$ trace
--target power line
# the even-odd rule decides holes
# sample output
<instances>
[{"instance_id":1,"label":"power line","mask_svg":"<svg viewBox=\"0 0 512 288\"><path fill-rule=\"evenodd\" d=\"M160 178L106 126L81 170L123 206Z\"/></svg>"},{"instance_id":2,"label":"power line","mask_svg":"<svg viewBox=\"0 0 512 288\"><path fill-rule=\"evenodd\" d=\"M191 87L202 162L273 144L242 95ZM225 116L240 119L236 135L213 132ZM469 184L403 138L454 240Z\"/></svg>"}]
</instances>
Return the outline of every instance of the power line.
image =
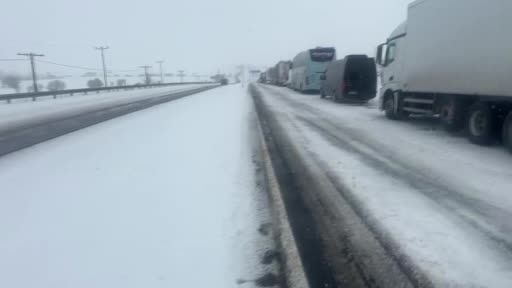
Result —
<instances>
[{"instance_id":1,"label":"power line","mask_svg":"<svg viewBox=\"0 0 512 288\"><path fill-rule=\"evenodd\" d=\"M46 63L48 64L52 64L57 66L61 66L63 67L79 69L86 70L102 71L102 69L92 68L79 66L64 64L62 64L50 61L42 60L36 60L36 62Z\"/></svg>"},{"instance_id":2,"label":"power line","mask_svg":"<svg viewBox=\"0 0 512 288\"><path fill-rule=\"evenodd\" d=\"M116 73L131 72L135 72L140 70L137 69L129 69L125 70L110 70L108 71Z\"/></svg>"},{"instance_id":3,"label":"power line","mask_svg":"<svg viewBox=\"0 0 512 288\"><path fill-rule=\"evenodd\" d=\"M26 59L0 59L0 61L6 61L4 62L11 61L26 61Z\"/></svg>"},{"instance_id":4,"label":"power line","mask_svg":"<svg viewBox=\"0 0 512 288\"><path fill-rule=\"evenodd\" d=\"M45 60L34 60L37 62L50 64L54 65L59 66L70 68L85 70L96 71L103 71L103 69L93 68L80 66L74 65L65 64L59 63L54 62ZM107 72L113 73L120 72L132 72L139 71L136 69L128 69L124 70L108 70Z\"/></svg>"}]
</instances>

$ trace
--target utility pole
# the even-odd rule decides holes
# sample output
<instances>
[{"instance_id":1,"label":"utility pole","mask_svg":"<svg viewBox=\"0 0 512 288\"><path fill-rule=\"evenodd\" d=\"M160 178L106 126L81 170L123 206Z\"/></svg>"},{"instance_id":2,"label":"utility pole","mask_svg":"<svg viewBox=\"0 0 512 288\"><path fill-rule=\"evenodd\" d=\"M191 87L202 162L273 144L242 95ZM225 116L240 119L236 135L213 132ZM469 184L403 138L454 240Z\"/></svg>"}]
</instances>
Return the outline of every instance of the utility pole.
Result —
<instances>
[{"instance_id":1,"label":"utility pole","mask_svg":"<svg viewBox=\"0 0 512 288\"><path fill-rule=\"evenodd\" d=\"M160 82L163 83L164 83L163 71L162 64L165 62L162 60L155 62L159 64L160 72Z\"/></svg>"},{"instance_id":2,"label":"utility pole","mask_svg":"<svg viewBox=\"0 0 512 288\"><path fill-rule=\"evenodd\" d=\"M40 92L38 91L37 82L37 77L35 69L35 64L34 57L41 57L45 55L41 54L36 54L31 52L29 53L19 53L16 55L24 56L28 56L30 60L31 64L32 76L33 82L34 92Z\"/></svg>"},{"instance_id":3,"label":"utility pole","mask_svg":"<svg viewBox=\"0 0 512 288\"><path fill-rule=\"evenodd\" d=\"M178 75L180 78L180 82L183 82L183 78L185 74L184 75L184 70L180 70L178 71Z\"/></svg>"},{"instance_id":4,"label":"utility pole","mask_svg":"<svg viewBox=\"0 0 512 288\"><path fill-rule=\"evenodd\" d=\"M143 66L139 66L139 67L144 69L145 73L146 85L149 85L150 83L151 82L149 72L148 74L148 69L152 67L153 66L145 65Z\"/></svg>"},{"instance_id":5,"label":"utility pole","mask_svg":"<svg viewBox=\"0 0 512 288\"><path fill-rule=\"evenodd\" d=\"M96 50L100 50L101 51L102 63L103 67L104 81L104 87L106 87L108 86L107 77L106 65L105 63L104 50L109 49L109 47L107 46L101 46L99 47L95 47Z\"/></svg>"}]
</instances>

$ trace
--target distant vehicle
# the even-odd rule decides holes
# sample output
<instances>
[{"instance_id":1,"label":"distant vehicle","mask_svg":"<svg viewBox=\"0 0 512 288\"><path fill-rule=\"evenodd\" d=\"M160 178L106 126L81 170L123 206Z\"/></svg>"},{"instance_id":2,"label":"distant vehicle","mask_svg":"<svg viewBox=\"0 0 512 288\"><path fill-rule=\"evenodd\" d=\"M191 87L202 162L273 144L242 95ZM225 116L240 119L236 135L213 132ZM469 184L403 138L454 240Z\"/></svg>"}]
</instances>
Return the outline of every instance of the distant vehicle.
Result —
<instances>
[{"instance_id":1,"label":"distant vehicle","mask_svg":"<svg viewBox=\"0 0 512 288\"><path fill-rule=\"evenodd\" d=\"M260 74L258 81L260 83L266 83L267 79L266 81L266 73L264 72Z\"/></svg>"},{"instance_id":2,"label":"distant vehicle","mask_svg":"<svg viewBox=\"0 0 512 288\"><path fill-rule=\"evenodd\" d=\"M495 132L501 131L503 142L512 152L512 38L504 36L504 27L512 27L512 19L505 11L512 11L512 1L464 0L423 0L414 2L408 6L408 19L393 32L385 43L378 46L377 63L382 66L381 77L382 86L380 92L382 102L381 106L387 117L393 119L404 118L410 114L439 115L444 126L449 130L459 130L466 126L470 141L483 145L492 143Z\"/></svg>"},{"instance_id":3,"label":"distant vehicle","mask_svg":"<svg viewBox=\"0 0 512 288\"><path fill-rule=\"evenodd\" d=\"M320 48L322 47L308 50L300 53L293 59L292 68L292 78L290 82L291 88L302 92L313 91L319 91L321 84L320 76L325 72L328 64L336 59L336 52L335 48Z\"/></svg>"},{"instance_id":4,"label":"distant vehicle","mask_svg":"<svg viewBox=\"0 0 512 288\"><path fill-rule=\"evenodd\" d=\"M225 74L217 74L210 77L210 79L211 79L215 82L221 83L222 78L223 79L227 79Z\"/></svg>"},{"instance_id":5,"label":"distant vehicle","mask_svg":"<svg viewBox=\"0 0 512 288\"><path fill-rule=\"evenodd\" d=\"M377 72L374 58L370 58L365 55L349 55L343 59L332 62L328 65L324 75L321 75L322 83L320 93L322 98L331 95L334 101L342 101L365 102L376 97L377 91Z\"/></svg>"},{"instance_id":6,"label":"distant vehicle","mask_svg":"<svg viewBox=\"0 0 512 288\"><path fill-rule=\"evenodd\" d=\"M286 86L289 80L289 73L291 65L291 61L279 61L281 62L277 63L275 67L276 71L276 85L282 86Z\"/></svg>"},{"instance_id":7,"label":"distant vehicle","mask_svg":"<svg viewBox=\"0 0 512 288\"><path fill-rule=\"evenodd\" d=\"M266 74L266 83L274 85L277 85L277 69L274 67L270 67L272 68L267 69Z\"/></svg>"},{"instance_id":8,"label":"distant vehicle","mask_svg":"<svg viewBox=\"0 0 512 288\"><path fill-rule=\"evenodd\" d=\"M285 84L286 87L291 88L293 87L291 87L292 71L292 65L294 64L290 63L290 68L288 72L288 80Z\"/></svg>"},{"instance_id":9,"label":"distant vehicle","mask_svg":"<svg viewBox=\"0 0 512 288\"><path fill-rule=\"evenodd\" d=\"M221 79L220 80L220 84L223 85L228 85L229 82L227 78L223 78Z\"/></svg>"}]
</instances>

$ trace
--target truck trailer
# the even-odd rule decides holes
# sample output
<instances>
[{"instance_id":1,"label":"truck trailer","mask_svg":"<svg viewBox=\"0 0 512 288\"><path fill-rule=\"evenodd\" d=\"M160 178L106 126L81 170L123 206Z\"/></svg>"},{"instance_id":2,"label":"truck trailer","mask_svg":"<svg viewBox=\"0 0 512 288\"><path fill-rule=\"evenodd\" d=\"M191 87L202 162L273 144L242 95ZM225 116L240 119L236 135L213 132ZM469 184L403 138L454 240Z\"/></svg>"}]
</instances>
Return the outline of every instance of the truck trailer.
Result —
<instances>
[{"instance_id":1,"label":"truck trailer","mask_svg":"<svg viewBox=\"0 0 512 288\"><path fill-rule=\"evenodd\" d=\"M393 31L385 43L380 45L377 50L377 62L381 69L381 85L380 90L381 108L389 119L403 119L413 114L438 116L446 129L454 131L466 128L469 139L474 143L483 145L490 144L496 140L495 135L502 139L504 143L512 152L512 42L509 30L512 25L512 18L509 14L512 9L512 1L508 0L417 0L408 6L407 20Z\"/></svg>"},{"instance_id":2,"label":"truck trailer","mask_svg":"<svg viewBox=\"0 0 512 288\"><path fill-rule=\"evenodd\" d=\"M266 78L267 84L277 85L277 69L274 67L270 67L272 68L268 68L266 72Z\"/></svg>"},{"instance_id":3,"label":"truck trailer","mask_svg":"<svg viewBox=\"0 0 512 288\"><path fill-rule=\"evenodd\" d=\"M289 73L291 65L291 61L280 61L275 66L277 77L276 85L282 86L286 86L289 81Z\"/></svg>"}]
</instances>

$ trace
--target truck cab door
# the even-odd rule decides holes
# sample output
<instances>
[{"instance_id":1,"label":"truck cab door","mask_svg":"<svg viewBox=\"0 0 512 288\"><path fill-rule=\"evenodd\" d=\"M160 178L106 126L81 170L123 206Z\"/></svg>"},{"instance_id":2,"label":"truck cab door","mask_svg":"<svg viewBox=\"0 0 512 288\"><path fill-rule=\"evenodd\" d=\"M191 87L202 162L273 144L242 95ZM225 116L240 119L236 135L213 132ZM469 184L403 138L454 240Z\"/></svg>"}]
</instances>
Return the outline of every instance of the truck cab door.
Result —
<instances>
[{"instance_id":1,"label":"truck cab door","mask_svg":"<svg viewBox=\"0 0 512 288\"><path fill-rule=\"evenodd\" d=\"M385 52L384 66L381 73L381 81L384 87L391 86L395 86L393 85L400 82L399 76L400 78L399 72L400 66L399 64L400 60L397 56L398 48L399 41L395 40L387 43L387 48Z\"/></svg>"}]
</instances>

